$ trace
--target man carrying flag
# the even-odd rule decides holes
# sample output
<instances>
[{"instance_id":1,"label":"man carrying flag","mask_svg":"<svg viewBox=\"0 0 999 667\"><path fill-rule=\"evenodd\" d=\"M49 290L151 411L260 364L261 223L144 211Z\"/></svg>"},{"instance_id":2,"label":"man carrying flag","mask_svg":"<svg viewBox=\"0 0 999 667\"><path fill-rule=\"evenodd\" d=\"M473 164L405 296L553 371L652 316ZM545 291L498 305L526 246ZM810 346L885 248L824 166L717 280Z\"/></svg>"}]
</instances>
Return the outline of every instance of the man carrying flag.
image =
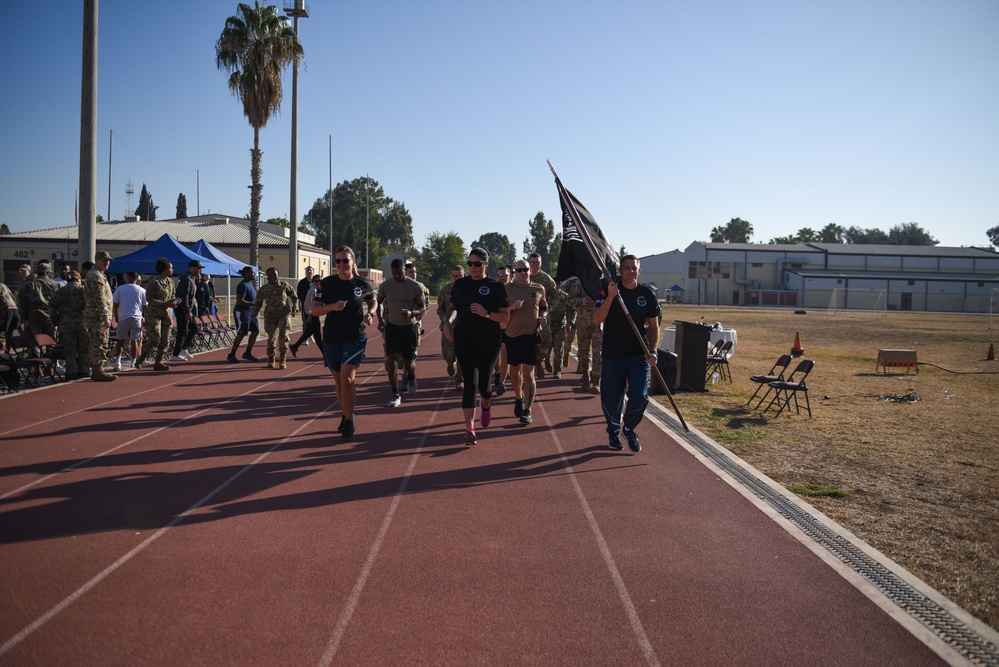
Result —
<instances>
[{"instance_id":1,"label":"man carrying flag","mask_svg":"<svg viewBox=\"0 0 999 667\"><path fill-rule=\"evenodd\" d=\"M610 245L592 216L562 184L552 168L560 198L563 215L563 239L556 275L557 281L576 275L583 289L597 304L592 318L596 326L603 324L601 402L606 421L610 449L623 450L619 435L623 431L632 452L641 451L641 444L635 429L642 419L648 403L649 373L655 371L660 331L661 308L653 291L638 283L640 268L638 258L631 254L617 260ZM667 393L682 427L689 430L671 395ZM602 279L608 286L601 290ZM624 403L626 392L628 401L626 410Z\"/></svg>"}]
</instances>

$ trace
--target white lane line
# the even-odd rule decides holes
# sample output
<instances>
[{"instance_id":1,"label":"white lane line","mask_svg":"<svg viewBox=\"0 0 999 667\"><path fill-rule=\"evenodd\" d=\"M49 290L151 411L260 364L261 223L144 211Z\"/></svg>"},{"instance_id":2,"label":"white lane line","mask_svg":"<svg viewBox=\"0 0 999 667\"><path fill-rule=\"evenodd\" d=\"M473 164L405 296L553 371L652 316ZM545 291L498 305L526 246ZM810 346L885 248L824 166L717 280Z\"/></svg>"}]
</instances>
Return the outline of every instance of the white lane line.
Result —
<instances>
[{"instance_id":1,"label":"white lane line","mask_svg":"<svg viewBox=\"0 0 999 667\"><path fill-rule=\"evenodd\" d=\"M639 645L648 665L656 666L660 665L654 649L649 640L636 608L630 596L608 545L578 481L575 473L566 455L550 418L547 414L543 403L536 401L535 406L540 405L548 430L561 457L569 477L611 577Z\"/></svg>"},{"instance_id":2,"label":"white lane line","mask_svg":"<svg viewBox=\"0 0 999 667\"><path fill-rule=\"evenodd\" d=\"M248 390L241 394L233 396L174 421L169 424L157 428L86 459L81 460L58 471L39 478L29 483L0 495L1 500L22 492L34 486L42 483L58 475L71 471L97 459L113 453L121 449L158 433L166 429L172 428L187 420L200 416L207 412L225 405L256 391L264 389L278 380L273 380ZM297 371L284 377L289 377L301 371Z\"/></svg>"},{"instance_id":3,"label":"white lane line","mask_svg":"<svg viewBox=\"0 0 999 667\"><path fill-rule=\"evenodd\" d=\"M340 615L332 636L319 662L320 667L327 667L332 664L348 626L355 612L362 593L395 515L414 469L422 453L427 437L444 400L448 396L446 387L442 392L427 423L419 444L411 459L392 501L344 608Z\"/></svg>"},{"instance_id":4,"label":"white lane line","mask_svg":"<svg viewBox=\"0 0 999 667\"><path fill-rule=\"evenodd\" d=\"M70 595L54 606L41 616L5 642L0 647L0 657L7 652L92 589L161 537L170 529L211 500L228 486L294 437L300 432L334 408L337 402L333 402L271 448L256 458L178 516L91 579Z\"/></svg>"}]
</instances>

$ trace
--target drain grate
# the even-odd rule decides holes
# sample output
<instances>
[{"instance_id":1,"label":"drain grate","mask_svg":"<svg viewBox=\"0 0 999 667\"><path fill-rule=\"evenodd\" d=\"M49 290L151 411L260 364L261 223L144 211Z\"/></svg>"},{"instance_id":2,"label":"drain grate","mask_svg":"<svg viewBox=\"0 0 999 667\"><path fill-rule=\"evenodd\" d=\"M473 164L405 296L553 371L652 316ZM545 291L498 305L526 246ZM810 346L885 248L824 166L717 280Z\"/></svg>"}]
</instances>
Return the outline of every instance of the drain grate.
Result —
<instances>
[{"instance_id":1,"label":"drain grate","mask_svg":"<svg viewBox=\"0 0 999 667\"><path fill-rule=\"evenodd\" d=\"M875 586L889 599L929 629L954 650L974 664L990 667L999 667L999 647L979 634L936 602L927 597L852 543L825 525L791 499L775 490L752 473L693 433L684 432L676 417L654 402L650 402L649 409L662 421L670 426L674 437L681 438L725 471L817 543L822 546Z\"/></svg>"}]
</instances>

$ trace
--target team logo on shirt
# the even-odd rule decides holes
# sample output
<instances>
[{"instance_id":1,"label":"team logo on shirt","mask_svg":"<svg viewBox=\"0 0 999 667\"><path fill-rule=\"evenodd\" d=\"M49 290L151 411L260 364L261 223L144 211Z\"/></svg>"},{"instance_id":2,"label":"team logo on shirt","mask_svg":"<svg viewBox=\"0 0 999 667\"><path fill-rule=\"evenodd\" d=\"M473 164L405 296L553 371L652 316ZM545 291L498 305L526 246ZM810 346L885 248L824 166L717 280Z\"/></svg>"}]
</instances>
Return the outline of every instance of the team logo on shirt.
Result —
<instances>
[{"instance_id":1,"label":"team logo on shirt","mask_svg":"<svg viewBox=\"0 0 999 667\"><path fill-rule=\"evenodd\" d=\"M354 293L355 297L359 298L363 295L363 291L361 287L355 287L354 289Z\"/></svg>"},{"instance_id":2,"label":"team logo on shirt","mask_svg":"<svg viewBox=\"0 0 999 667\"><path fill-rule=\"evenodd\" d=\"M639 296L636 300L637 305L641 307L645 307L647 304L647 302L644 296Z\"/></svg>"},{"instance_id":3,"label":"team logo on shirt","mask_svg":"<svg viewBox=\"0 0 999 667\"><path fill-rule=\"evenodd\" d=\"M483 285L478 290L480 294L484 296L489 294L490 290L488 286Z\"/></svg>"}]
</instances>

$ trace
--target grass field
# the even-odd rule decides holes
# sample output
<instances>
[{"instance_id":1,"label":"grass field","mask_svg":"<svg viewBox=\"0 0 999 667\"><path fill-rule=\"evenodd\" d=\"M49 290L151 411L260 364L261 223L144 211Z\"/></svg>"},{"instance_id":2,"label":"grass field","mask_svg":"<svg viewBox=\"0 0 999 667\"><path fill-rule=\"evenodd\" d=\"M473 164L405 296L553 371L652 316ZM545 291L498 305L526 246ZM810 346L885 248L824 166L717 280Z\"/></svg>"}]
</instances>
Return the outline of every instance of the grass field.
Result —
<instances>
[{"instance_id":1,"label":"grass field","mask_svg":"<svg viewBox=\"0 0 999 667\"><path fill-rule=\"evenodd\" d=\"M999 331L988 331L988 315L808 311L805 315L782 309L728 308L669 305L664 310L664 327L675 320L715 322L738 329L738 343L730 363L734 381L710 385L707 393L677 393L675 398L686 420L890 557L992 627L999 626L999 362L985 360L991 342L999 342ZM798 331L806 358L816 362L807 382L814 417L789 411L774 419L774 410L764 414L744 406L756 387L749 375L766 373L779 355L789 352ZM918 372L874 372L878 349L916 349L920 364ZM896 403L888 399L909 394L919 398ZM657 399L669 407L664 395Z\"/></svg>"}]
</instances>

